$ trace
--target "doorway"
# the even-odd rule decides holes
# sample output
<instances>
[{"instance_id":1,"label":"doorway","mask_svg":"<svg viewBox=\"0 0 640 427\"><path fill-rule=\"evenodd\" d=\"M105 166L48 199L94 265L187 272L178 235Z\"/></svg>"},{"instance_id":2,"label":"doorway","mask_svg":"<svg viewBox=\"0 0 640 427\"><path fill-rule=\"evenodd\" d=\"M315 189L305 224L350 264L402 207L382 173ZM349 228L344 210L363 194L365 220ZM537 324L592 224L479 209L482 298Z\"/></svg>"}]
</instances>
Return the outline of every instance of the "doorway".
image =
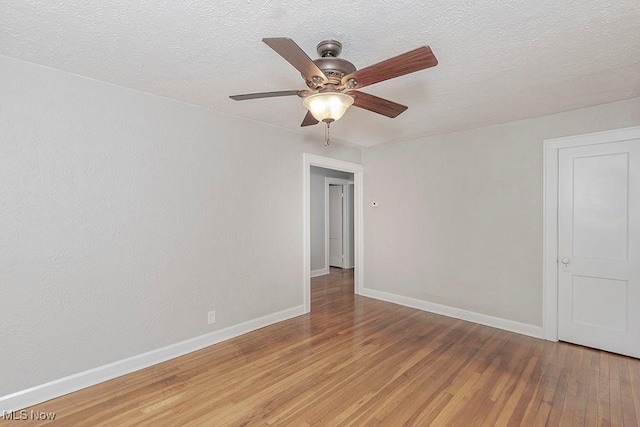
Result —
<instances>
[{"instance_id":1,"label":"doorway","mask_svg":"<svg viewBox=\"0 0 640 427\"><path fill-rule=\"evenodd\" d=\"M352 262L354 269L354 292L357 294L361 293L362 285L362 267L363 263L362 240L363 214L363 194L362 179L363 171L362 166L358 164L305 153L303 157L303 196L304 234L303 285L304 312L309 312L311 308L310 298L311 266L311 168L316 167L353 174L353 258ZM327 258L327 274L328 272L328 256Z\"/></svg>"},{"instance_id":2,"label":"doorway","mask_svg":"<svg viewBox=\"0 0 640 427\"><path fill-rule=\"evenodd\" d=\"M545 141L545 204L545 281L545 334L547 339L565 341L640 358L640 127Z\"/></svg>"}]
</instances>

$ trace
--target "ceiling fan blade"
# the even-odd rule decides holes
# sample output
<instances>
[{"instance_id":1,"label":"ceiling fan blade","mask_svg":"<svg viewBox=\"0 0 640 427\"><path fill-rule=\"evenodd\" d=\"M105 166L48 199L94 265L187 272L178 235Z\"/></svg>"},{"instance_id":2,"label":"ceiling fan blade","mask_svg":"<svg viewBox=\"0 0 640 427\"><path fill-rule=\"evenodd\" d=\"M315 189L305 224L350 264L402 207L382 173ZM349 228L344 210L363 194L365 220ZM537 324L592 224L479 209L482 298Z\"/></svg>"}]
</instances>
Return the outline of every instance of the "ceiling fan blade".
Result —
<instances>
[{"instance_id":1,"label":"ceiling fan blade","mask_svg":"<svg viewBox=\"0 0 640 427\"><path fill-rule=\"evenodd\" d=\"M317 124L319 121L313 117L313 115L308 111L305 117L302 122L301 127L303 127Z\"/></svg>"},{"instance_id":2,"label":"ceiling fan blade","mask_svg":"<svg viewBox=\"0 0 640 427\"><path fill-rule=\"evenodd\" d=\"M342 83L346 85L349 80L354 79L356 83L351 89L357 89L386 80L394 78L428 68L435 66L439 63L428 45L419 48L370 66L356 71L342 78Z\"/></svg>"},{"instance_id":3,"label":"ceiling fan blade","mask_svg":"<svg viewBox=\"0 0 640 427\"><path fill-rule=\"evenodd\" d=\"M353 106L365 109L391 118L395 118L400 114L405 111L408 107L380 97L355 90L345 92L354 98Z\"/></svg>"},{"instance_id":4,"label":"ceiling fan blade","mask_svg":"<svg viewBox=\"0 0 640 427\"><path fill-rule=\"evenodd\" d=\"M328 80L324 73L318 67L309 57L292 39L279 37L280 38L264 38L261 40L279 54L298 70L304 76L306 80L311 81L314 76L320 77L324 83Z\"/></svg>"},{"instance_id":5,"label":"ceiling fan blade","mask_svg":"<svg viewBox=\"0 0 640 427\"><path fill-rule=\"evenodd\" d=\"M290 90L288 91L280 91L268 92L256 93L237 95L230 96L230 98L237 101L244 100L275 97L287 96L291 96L296 95L302 97L306 95L303 95L309 91Z\"/></svg>"}]
</instances>

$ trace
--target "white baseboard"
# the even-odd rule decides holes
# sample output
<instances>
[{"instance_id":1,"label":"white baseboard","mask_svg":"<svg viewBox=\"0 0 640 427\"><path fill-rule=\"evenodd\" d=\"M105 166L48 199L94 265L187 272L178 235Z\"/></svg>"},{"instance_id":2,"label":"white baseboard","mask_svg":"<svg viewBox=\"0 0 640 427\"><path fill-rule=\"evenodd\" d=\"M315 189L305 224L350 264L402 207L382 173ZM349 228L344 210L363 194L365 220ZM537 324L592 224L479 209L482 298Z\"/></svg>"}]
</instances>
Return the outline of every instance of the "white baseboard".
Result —
<instances>
[{"instance_id":1,"label":"white baseboard","mask_svg":"<svg viewBox=\"0 0 640 427\"><path fill-rule=\"evenodd\" d=\"M304 314L304 306L298 306L235 325L227 328L196 337L161 348L56 380L11 394L0 397L0 414L19 410L105 381L146 368L151 366L201 349L267 326Z\"/></svg>"},{"instance_id":2,"label":"white baseboard","mask_svg":"<svg viewBox=\"0 0 640 427\"><path fill-rule=\"evenodd\" d=\"M513 332L533 337L543 339L543 328L541 327L487 315L426 301L376 290L364 288L359 294L364 296L413 308L429 312L459 319Z\"/></svg>"},{"instance_id":3,"label":"white baseboard","mask_svg":"<svg viewBox=\"0 0 640 427\"><path fill-rule=\"evenodd\" d=\"M325 268L314 270L313 269L310 273L310 277L316 277L329 274L329 267L325 267Z\"/></svg>"}]
</instances>

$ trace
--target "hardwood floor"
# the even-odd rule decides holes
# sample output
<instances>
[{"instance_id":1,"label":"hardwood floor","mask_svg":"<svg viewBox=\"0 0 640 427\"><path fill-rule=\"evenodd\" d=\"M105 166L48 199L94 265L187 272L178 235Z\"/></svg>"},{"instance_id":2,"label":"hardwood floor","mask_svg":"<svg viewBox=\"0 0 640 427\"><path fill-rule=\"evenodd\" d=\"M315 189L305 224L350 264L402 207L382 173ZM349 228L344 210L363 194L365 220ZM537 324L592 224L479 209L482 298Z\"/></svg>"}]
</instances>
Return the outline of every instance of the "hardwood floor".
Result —
<instances>
[{"instance_id":1,"label":"hardwood floor","mask_svg":"<svg viewBox=\"0 0 640 427\"><path fill-rule=\"evenodd\" d=\"M553 343L354 295L352 272L333 268L330 275L312 279L312 313L256 331L171 361L29 408L42 412L56 412L56 421L46 423L6 421L0 425L127 426L142 425L263 426L353 425L358 426L443 425L466 426L478 425L573 426L592 425L637 426L640 420L640 360L563 343Z\"/></svg>"}]
</instances>

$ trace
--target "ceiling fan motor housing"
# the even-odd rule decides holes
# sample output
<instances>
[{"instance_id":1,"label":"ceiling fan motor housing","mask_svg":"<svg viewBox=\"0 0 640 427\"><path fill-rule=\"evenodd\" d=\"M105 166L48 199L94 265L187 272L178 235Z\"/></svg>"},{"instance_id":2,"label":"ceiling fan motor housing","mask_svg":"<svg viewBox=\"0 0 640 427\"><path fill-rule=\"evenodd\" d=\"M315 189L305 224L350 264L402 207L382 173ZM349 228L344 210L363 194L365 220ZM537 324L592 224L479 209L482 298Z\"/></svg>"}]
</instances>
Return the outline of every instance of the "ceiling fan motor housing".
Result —
<instances>
[{"instance_id":1,"label":"ceiling fan motor housing","mask_svg":"<svg viewBox=\"0 0 640 427\"><path fill-rule=\"evenodd\" d=\"M321 42L317 46L317 52L320 57L312 61L323 71L328 80L328 84L335 86L339 86L343 76L350 74L356 71L356 67L350 62L344 59L337 57L341 54L342 46L340 42L333 40L326 40ZM308 87L314 90L321 88L323 84L317 81L306 81Z\"/></svg>"}]
</instances>

